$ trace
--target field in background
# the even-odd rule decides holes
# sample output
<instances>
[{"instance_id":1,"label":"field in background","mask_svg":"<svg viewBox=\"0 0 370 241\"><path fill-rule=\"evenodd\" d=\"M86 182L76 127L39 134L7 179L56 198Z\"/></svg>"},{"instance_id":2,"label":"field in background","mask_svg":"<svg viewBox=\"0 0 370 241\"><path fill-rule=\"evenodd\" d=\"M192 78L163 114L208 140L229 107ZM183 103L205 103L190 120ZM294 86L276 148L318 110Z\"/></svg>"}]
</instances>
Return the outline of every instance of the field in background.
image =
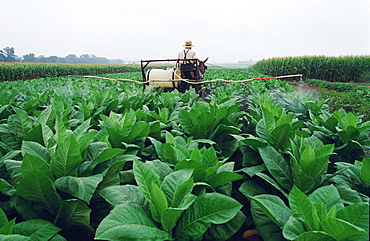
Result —
<instances>
[{"instance_id":1,"label":"field in background","mask_svg":"<svg viewBox=\"0 0 370 241\"><path fill-rule=\"evenodd\" d=\"M121 65L99 64L66 64L44 63L24 63L4 62L0 62L0 81L6 81L23 80L40 78L49 77L56 77L70 75L95 75L109 73L137 71L139 70L139 65Z\"/></svg>"},{"instance_id":2,"label":"field in background","mask_svg":"<svg viewBox=\"0 0 370 241\"><path fill-rule=\"evenodd\" d=\"M370 82L370 56L351 56L337 57L315 56L305 56L301 57L273 58L257 62L253 67L262 73L274 76L292 74L303 74L305 78L318 79L336 82Z\"/></svg>"}]
</instances>

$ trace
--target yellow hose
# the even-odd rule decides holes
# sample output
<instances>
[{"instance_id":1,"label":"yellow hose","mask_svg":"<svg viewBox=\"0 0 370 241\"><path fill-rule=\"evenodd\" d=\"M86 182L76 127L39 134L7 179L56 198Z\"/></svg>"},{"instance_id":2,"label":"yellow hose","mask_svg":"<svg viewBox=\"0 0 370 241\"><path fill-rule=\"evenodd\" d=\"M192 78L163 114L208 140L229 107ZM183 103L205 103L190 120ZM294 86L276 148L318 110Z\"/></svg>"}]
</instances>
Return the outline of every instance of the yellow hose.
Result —
<instances>
[{"instance_id":1,"label":"yellow hose","mask_svg":"<svg viewBox=\"0 0 370 241\"><path fill-rule=\"evenodd\" d=\"M304 75L300 74L297 74L293 75L289 75L272 77L264 78L254 78L242 80L234 80L216 79L204 81L195 82L188 79L182 79L182 78L174 80L167 80L170 81L183 81L187 83L194 84L199 84L215 82L219 82L238 83L245 82L254 80L265 79L275 79L293 77L298 77L298 76L302 77ZM71 75L67 75L70 77L90 78L101 79L111 80L118 81L124 81L137 83L144 84L150 83L150 80L146 81L140 81L129 79L115 79L103 77L93 76L85 76Z\"/></svg>"}]
</instances>

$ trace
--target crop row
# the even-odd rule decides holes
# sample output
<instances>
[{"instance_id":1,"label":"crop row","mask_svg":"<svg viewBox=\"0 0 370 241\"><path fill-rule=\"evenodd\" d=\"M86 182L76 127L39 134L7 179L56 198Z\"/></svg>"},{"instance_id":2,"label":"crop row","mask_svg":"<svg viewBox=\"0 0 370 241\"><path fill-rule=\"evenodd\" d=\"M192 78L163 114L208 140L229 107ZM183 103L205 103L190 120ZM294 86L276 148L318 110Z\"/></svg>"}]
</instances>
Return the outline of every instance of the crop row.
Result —
<instances>
[{"instance_id":1,"label":"crop row","mask_svg":"<svg viewBox=\"0 0 370 241\"><path fill-rule=\"evenodd\" d=\"M305 82L312 84L319 87L326 88L332 90L341 91L339 92L348 91L358 91L360 95L369 95L370 91L370 90L369 86L357 85L353 83L332 82L324 81L325 80L312 79L307 79Z\"/></svg>"},{"instance_id":2,"label":"crop row","mask_svg":"<svg viewBox=\"0 0 370 241\"><path fill-rule=\"evenodd\" d=\"M0 81L8 81L21 80L63 76L72 75L93 75L109 73L128 72L133 71L137 71L138 67L123 65L84 64L63 64L41 63L10 63L0 62Z\"/></svg>"},{"instance_id":3,"label":"crop row","mask_svg":"<svg viewBox=\"0 0 370 241\"><path fill-rule=\"evenodd\" d=\"M370 115L369 117L370 109L369 103L370 99L370 89L367 85L360 85L356 83L329 82L324 80L310 79L306 79L305 82L319 87L317 91L321 97L321 98L328 99L327 103L332 111L343 109L350 111L358 115L362 115L364 120L370 120Z\"/></svg>"},{"instance_id":4,"label":"crop row","mask_svg":"<svg viewBox=\"0 0 370 241\"><path fill-rule=\"evenodd\" d=\"M0 190L1 194L0 225L0 238L15 238L19 240L40 237L44 240L232 240L239 230L260 235L265 241L296 240L367 240L369 227L370 159L365 157L365 149L369 148L370 122L362 122L360 117L342 110L330 113L324 100L292 91L292 87L276 80L257 81L220 85L213 89L208 102L204 101L192 90L182 94L176 91L163 92L155 87L115 81L62 77L0 83Z\"/></svg>"},{"instance_id":5,"label":"crop row","mask_svg":"<svg viewBox=\"0 0 370 241\"><path fill-rule=\"evenodd\" d=\"M303 74L305 78L319 79L324 80L338 82L347 82L352 81L357 82L361 82L369 81L370 56L353 56L337 57L315 56L305 56L302 57L273 58L257 62L253 67L262 73L275 76L293 74Z\"/></svg>"}]
</instances>

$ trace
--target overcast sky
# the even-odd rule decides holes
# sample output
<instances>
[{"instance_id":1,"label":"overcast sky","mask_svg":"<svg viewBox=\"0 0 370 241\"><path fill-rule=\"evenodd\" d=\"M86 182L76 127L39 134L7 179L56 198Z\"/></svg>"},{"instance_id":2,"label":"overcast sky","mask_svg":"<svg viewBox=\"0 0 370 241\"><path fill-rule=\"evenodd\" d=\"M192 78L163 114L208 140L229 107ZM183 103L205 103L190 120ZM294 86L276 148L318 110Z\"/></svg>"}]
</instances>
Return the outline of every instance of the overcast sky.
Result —
<instances>
[{"instance_id":1,"label":"overcast sky","mask_svg":"<svg viewBox=\"0 0 370 241\"><path fill-rule=\"evenodd\" d=\"M257 60L275 57L311 55L341 56L346 55L370 55L370 0L230 0L224 1L204 0L39 0L0 0L0 49L13 46L18 56L30 53L47 56L55 55L63 57L69 54L93 54L100 57L129 60L175 58L187 39L192 40L198 57L202 59L210 57L209 62L233 62L252 59Z\"/></svg>"}]
</instances>

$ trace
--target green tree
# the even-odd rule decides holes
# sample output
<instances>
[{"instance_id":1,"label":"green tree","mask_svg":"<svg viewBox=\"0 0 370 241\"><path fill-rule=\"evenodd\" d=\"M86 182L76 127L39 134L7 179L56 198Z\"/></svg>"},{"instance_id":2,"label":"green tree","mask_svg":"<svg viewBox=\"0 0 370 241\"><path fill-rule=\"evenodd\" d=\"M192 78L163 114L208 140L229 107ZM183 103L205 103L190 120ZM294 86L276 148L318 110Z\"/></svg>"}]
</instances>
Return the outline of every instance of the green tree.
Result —
<instances>
[{"instance_id":1,"label":"green tree","mask_svg":"<svg viewBox=\"0 0 370 241\"><path fill-rule=\"evenodd\" d=\"M66 56L65 59L66 63L79 63L79 60L77 55L73 54L70 54Z\"/></svg>"},{"instance_id":2,"label":"green tree","mask_svg":"<svg viewBox=\"0 0 370 241\"><path fill-rule=\"evenodd\" d=\"M34 53L28 53L30 54L23 55L23 62L37 62L37 56L36 58Z\"/></svg>"},{"instance_id":3,"label":"green tree","mask_svg":"<svg viewBox=\"0 0 370 241\"><path fill-rule=\"evenodd\" d=\"M16 57L14 47L6 47L2 50L0 50L0 61L10 62L14 62L16 61Z\"/></svg>"},{"instance_id":4,"label":"green tree","mask_svg":"<svg viewBox=\"0 0 370 241\"><path fill-rule=\"evenodd\" d=\"M65 58L60 58L60 57L53 55L55 56L51 56L47 57L49 63L61 63L65 62L64 59Z\"/></svg>"}]
</instances>

